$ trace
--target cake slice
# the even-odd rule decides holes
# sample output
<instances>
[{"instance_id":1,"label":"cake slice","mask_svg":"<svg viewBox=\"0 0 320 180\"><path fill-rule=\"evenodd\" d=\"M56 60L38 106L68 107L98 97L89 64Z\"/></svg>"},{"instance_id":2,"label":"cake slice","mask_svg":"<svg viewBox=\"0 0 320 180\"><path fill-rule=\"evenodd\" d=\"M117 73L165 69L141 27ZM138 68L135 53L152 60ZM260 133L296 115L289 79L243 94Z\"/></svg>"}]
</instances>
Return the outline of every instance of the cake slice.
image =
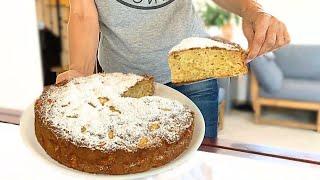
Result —
<instances>
[{"instance_id":1,"label":"cake slice","mask_svg":"<svg viewBox=\"0 0 320 180\"><path fill-rule=\"evenodd\" d=\"M248 73L248 69L245 64L246 52L238 45L233 43L225 42L206 38L192 37L190 38L184 39L181 43L174 47L169 53L169 65L171 72L171 79L173 83L185 83L197 81L206 79L211 78L219 78L236 76Z\"/></svg>"}]
</instances>

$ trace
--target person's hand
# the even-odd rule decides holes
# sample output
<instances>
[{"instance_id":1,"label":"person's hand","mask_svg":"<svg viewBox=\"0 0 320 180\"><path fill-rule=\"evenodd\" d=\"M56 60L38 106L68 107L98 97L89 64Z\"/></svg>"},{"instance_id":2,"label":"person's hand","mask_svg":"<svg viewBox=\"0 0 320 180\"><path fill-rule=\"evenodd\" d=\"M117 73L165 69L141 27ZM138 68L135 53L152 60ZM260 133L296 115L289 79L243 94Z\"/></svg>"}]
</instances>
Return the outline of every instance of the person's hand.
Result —
<instances>
[{"instance_id":1,"label":"person's hand","mask_svg":"<svg viewBox=\"0 0 320 180\"><path fill-rule=\"evenodd\" d=\"M253 59L268 52L275 50L281 47L290 43L290 37L285 24L273 16L267 13L263 12L258 12L253 14L249 14L243 17L243 30L244 34L248 41L249 50L247 58L247 64Z\"/></svg>"},{"instance_id":2,"label":"person's hand","mask_svg":"<svg viewBox=\"0 0 320 180\"><path fill-rule=\"evenodd\" d=\"M64 81L68 81L74 78L78 77L85 76L85 75L75 70L69 70L67 71L62 73L57 76L56 80L56 84L58 84Z\"/></svg>"}]
</instances>

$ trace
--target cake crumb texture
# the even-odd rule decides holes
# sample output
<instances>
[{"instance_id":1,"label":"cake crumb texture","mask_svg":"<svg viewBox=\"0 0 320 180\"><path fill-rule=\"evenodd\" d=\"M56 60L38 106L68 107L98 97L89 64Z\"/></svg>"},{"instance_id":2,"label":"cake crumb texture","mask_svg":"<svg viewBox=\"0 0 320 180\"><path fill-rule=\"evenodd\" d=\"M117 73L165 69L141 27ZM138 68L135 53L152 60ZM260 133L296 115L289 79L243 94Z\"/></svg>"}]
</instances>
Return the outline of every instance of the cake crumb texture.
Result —
<instances>
[{"instance_id":1,"label":"cake crumb texture","mask_svg":"<svg viewBox=\"0 0 320 180\"><path fill-rule=\"evenodd\" d=\"M189 38L188 40L184 40L178 45L172 49L169 55L169 65L171 72L171 78L173 83L184 83L207 79L210 78L218 78L231 77L240 75L245 74L249 71L245 64L246 54L238 45L234 44L228 44L213 40L204 38L199 43L199 39L193 38ZM184 42L187 41L188 43Z\"/></svg>"}]
</instances>

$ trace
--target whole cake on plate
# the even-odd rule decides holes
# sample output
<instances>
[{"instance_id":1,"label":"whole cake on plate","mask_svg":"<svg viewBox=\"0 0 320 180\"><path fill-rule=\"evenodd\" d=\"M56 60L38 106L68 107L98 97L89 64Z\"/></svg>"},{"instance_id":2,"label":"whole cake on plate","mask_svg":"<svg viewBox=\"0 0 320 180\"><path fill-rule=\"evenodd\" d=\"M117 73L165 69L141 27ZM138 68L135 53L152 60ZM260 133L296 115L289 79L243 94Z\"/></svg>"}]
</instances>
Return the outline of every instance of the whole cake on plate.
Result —
<instances>
[{"instance_id":1,"label":"whole cake on plate","mask_svg":"<svg viewBox=\"0 0 320 180\"><path fill-rule=\"evenodd\" d=\"M171 78L173 83L185 83L212 78L218 78L236 76L247 73L248 69L245 64L246 54L244 50L237 44L224 41L220 40L215 40L206 38L194 37L184 39L181 43L174 47L172 49L169 53L169 66L171 70Z\"/></svg>"},{"instance_id":2,"label":"whole cake on plate","mask_svg":"<svg viewBox=\"0 0 320 180\"><path fill-rule=\"evenodd\" d=\"M177 101L155 96L153 96L154 90L154 83L152 77L118 73L98 74L87 77L83 77L46 88L35 104L35 131L38 141L48 155L63 165L82 171L93 173L116 174L124 174L141 172L167 164L181 154L188 146L191 140L193 132L193 113L189 108Z\"/></svg>"}]
</instances>

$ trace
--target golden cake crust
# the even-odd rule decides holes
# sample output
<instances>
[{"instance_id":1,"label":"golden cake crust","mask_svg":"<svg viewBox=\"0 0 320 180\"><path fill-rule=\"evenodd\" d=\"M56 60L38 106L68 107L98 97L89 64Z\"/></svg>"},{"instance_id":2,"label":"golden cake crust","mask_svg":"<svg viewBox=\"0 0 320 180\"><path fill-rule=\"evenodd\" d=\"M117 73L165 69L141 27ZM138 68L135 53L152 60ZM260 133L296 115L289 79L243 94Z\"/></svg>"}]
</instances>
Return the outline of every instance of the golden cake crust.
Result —
<instances>
[{"instance_id":1,"label":"golden cake crust","mask_svg":"<svg viewBox=\"0 0 320 180\"><path fill-rule=\"evenodd\" d=\"M120 149L113 151L105 151L90 148L76 144L60 135L55 127L49 122L46 119L43 107L47 106L54 103L53 99L46 98L50 88L45 88L45 89L42 95L36 102L34 107L35 113L35 133L38 141L48 155L60 163L68 167L82 171L91 173L106 174L110 174L114 175L136 173L146 171L150 169L164 165L173 160L177 157L188 147L192 137L194 127L193 122L185 131L181 133L178 141L169 144L166 140L161 140L160 146L152 147L153 146L139 148L134 151L128 151ZM68 83L64 82L56 86L63 86Z\"/></svg>"},{"instance_id":2,"label":"golden cake crust","mask_svg":"<svg viewBox=\"0 0 320 180\"><path fill-rule=\"evenodd\" d=\"M144 149L140 149L134 152L128 152L123 150L119 150L112 152L103 152L99 150L94 150L87 148L77 146L65 139L59 138L53 130L55 128L43 123L40 111L38 110L43 102L38 100L35 106L35 131L37 139L48 155L60 163L68 167L82 171L91 173L104 174L109 174L114 175L136 173L146 171L150 169L165 165L177 157L188 147L192 137L193 131L193 124L183 133L179 141L169 145L167 142L163 141L161 146L148 148Z\"/></svg>"}]
</instances>

